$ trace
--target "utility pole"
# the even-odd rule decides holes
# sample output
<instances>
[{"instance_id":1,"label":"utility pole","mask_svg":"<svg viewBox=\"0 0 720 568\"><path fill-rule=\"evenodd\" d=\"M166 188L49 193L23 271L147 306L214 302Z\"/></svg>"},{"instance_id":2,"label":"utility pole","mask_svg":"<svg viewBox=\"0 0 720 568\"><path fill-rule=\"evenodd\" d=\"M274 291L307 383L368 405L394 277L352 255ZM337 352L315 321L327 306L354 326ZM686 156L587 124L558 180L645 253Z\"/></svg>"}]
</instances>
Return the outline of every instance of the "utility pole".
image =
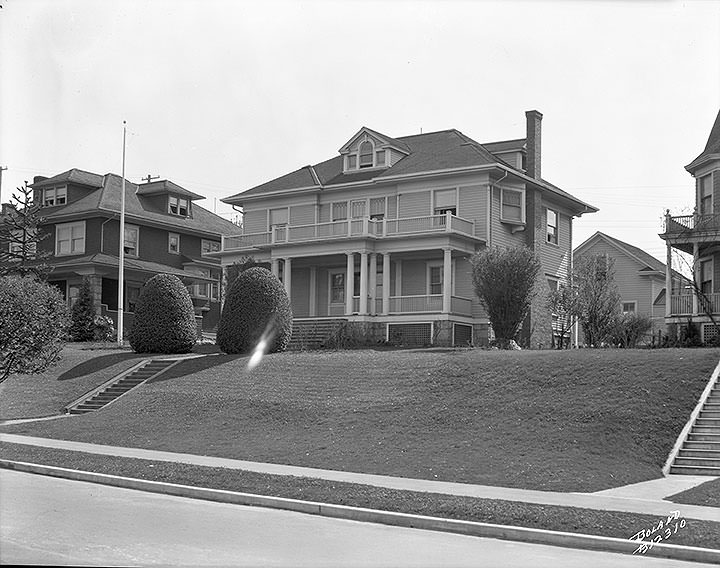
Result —
<instances>
[{"instance_id":1,"label":"utility pole","mask_svg":"<svg viewBox=\"0 0 720 568\"><path fill-rule=\"evenodd\" d=\"M123 137L122 160L122 177L121 200L119 239L118 296L118 320L117 339L118 347L122 348L124 339L123 335L124 319L124 312L123 307L124 297L123 293L124 283L124 237L125 215L125 187L126 183L125 176L126 131L126 121L123 121Z\"/></svg>"},{"instance_id":2,"label":"utility pole","mask_svg":"<svg viewBox=\"0 0 720 568\"><path fill-rule=\"evenodd\" d=\"M150 183L151 181L155 179L159 179L159 176L151 176L149 173L146 178L141 178L141 180L147 182L145 183Z\"/></svg>"},{"instance_id":3,"label":"utility pole","mask_svg":"<svg viewBox=\"0 0 720 568\"><path fill-rule=\"evenodd\" d=\"M6 167L0 166L0 205L2 202L2 173L3 171L9 169Z\"/></svg>"}]
</instances>

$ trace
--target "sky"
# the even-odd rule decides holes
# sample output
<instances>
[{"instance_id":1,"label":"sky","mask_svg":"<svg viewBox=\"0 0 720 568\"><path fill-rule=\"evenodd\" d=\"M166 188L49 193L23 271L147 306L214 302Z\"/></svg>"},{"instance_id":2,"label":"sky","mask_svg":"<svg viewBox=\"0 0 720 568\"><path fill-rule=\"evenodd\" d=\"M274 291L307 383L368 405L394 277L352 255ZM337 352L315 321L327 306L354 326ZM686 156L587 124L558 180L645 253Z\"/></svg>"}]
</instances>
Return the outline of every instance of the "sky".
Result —
<instances>
[{"instance_id":1,"label":"sky","mask_svg":"<svg viewBox=\"0 0 720 568\"><path fill-rule=\"evenodd\" d=\"M692 213L694 180L683 168L702 152L720 106L720 0L681 1L541 0L322 1L158 0L0 0L0 167L4 167L0 198L6 203L12 190L37 175L51 176L75 168L103 174L122 170L123 121L127 121L126 177L135 182L148 175L168 179L207 198L199 204L230 219L234 212L220 200L302 167L330 159L363 125L392 137L456 128L480 143L525 137L525 111L535 109L542 113L542 172L545 179L601 210L574 220L574 246L600 230L665 260L665 243L659 238L664 210L677 214Z\"/></svg>"}]
</instances>

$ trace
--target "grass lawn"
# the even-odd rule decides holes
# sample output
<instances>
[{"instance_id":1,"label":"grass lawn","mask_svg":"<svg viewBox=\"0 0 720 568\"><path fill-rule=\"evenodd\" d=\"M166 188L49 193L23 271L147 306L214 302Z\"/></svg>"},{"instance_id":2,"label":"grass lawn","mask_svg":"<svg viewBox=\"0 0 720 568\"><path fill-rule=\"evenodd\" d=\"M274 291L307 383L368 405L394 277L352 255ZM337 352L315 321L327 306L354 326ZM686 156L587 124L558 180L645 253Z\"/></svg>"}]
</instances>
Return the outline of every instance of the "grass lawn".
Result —
<instances>
[{"instance_id":1,"label":"grass lawn","mask_svg":"<svg viewBox=\"0 0 720 568\"><path fill-rule=\"evenodd\" d=\"M720 479L714 479L693 488L667 498L669 500L676 503L705 506L720 507Z\"/></svg>"},{"instance_id":2,"label":"grass lawn","mask_svg":"<svg viewBox=\"0 0 720 568\"><path fill-rule=\"evenodd\" d=\"M145 357L126 350L113 349L109 344L107 348L89 348L82 344L69 344L63 349L62 357L58 363L43 373L36 375L11 375L4 383L0 384L0 420L47 416L61 413L66 405L85 393L136 364L138 359Z\"/></svg>"},{"instance_id":3,"label":"grass lawn","mask_svg":"<svg viewBox=\"0 0 720 568\"><path fill-rule=\"evenodd\" d=\"M115 475L186 485L289 498L445 518L623 538L629 538L641 530L657 525L660 517L630 513L523 503L511 501L462 497L430 493L397 490L299 477L270 475L244 471L106 456L46 448L0 443L0 456L6 459L39 463ZM720 548L720 523L689 519L686 526L668 539L669 544L696 546L707 548Z\"/></svg>"},{"instance_id":4,"label":"grass lawn","mask_svg":"<svg viewBox=\"0 0 720 568\"><path fill-rule=\"evenodd\" d=\"M137 389L101 411L64 420L3 426L2 431L90 442L340 470L555 491L593 491L659 477L663 463L719 359L719 349L527 351L440 350L276 353L266 357L260 366L248 373L244 357L219 355L183 362L154 381Z\"/></svg>"}]
</instances>

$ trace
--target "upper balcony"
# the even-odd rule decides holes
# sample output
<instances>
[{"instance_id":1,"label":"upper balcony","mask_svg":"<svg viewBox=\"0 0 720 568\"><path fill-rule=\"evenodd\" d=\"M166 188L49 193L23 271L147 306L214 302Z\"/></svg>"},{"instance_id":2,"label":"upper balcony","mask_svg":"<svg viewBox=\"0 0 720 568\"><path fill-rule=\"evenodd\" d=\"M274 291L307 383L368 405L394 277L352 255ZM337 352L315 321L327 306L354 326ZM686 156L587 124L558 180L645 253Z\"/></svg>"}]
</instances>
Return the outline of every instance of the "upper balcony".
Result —
<instances>
[{"instance_id":1,"label":"upper balcony","mask_svg":"<svg viewBox=\"0 0 720 568\"><path fill-rule=\"evenodd\" d=\"M247 249L263 248L278 244L306 243L316 241L327 241L348 238L362 237L378 239L391 237L451 233L473 237L475 233L475 223L448 213L444 214L396 219L381 219L360 218L304 225L281 225L272 227L271 231L222 237L222 251L239 251Z\"/></svg>"},{"instance_id":2,"label":"upper balcony","mask_svg":"<svg viewBox=\"0 0 720 568\"><path fill-rule=\"evenodd\" d=\"M696 213L689 215L675 216L665 215L664 232L661 236L679 249L692 254L693 250L692 243L700 241L704 243L709 243L720 241L720 214L713 214L705 215Z\"/></svg>"}]
</instances>

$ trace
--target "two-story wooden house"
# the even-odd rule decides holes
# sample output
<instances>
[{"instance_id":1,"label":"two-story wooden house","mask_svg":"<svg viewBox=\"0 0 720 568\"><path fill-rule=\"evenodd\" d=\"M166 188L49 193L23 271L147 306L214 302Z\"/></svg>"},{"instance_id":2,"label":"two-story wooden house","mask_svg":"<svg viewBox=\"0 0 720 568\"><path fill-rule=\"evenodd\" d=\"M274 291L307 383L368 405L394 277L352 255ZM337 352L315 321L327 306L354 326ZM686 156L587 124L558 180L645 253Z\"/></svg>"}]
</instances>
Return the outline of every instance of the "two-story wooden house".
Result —
<instances>
[{"instance_id":1,"label":"two-story wooden house","mask_svg":"<svg viewBox=\"0 0 720 568\"><path fill-rule=\"evenodd\" d=\"M221 257L224 266L248 256L268 265L283 282L291 300L296 326L327 318L339 318L360 329L368 337L411 345L486 345L490 334L488 319L473 291L470 257L486 246L507 247L524 244L535 250L542 261L542 290L568 277L571 262L572 218L597 210L541 178L541 113L526 112L527 137L482 145L455 129L395 138L364 127L341 146L337 155L222 200L244 209L243 234L223 238ZM550 345L551 317L540 294L524 327L522 342L533 347Z\"/></svg>"},{"instance_id":2,"label":"two-story wooden house","mask_svg":"<svg viewBox=\"0 0 720 568\"><path fill-rule=\"evenodd\" d=\"M620 308L623 313L636 313L651 318L654 330L665 330L666 292L666 265L640 248L598 231L574 249L574 261L581 257L602 256L613 260L614 278L620 298ZM687 284L687 279L673 269L672 274L672 289L677 290Z\"/></svg>"},{"instance_id":3,"label":"two-story wooden house","mask_svg":"<svg viewBox=\"0 0 720 568\"><path fill-rule=\"evenodd\" d=\"M220 312L220 290L221 268L218 259L208 255L220 249L221 235L237 232L239 227L195 204L203 197L166 180L137 184L125 180L124 273L124 296L125 326L130 329L135 304L143 283L155 274L166 273L178 276L189 288L198 316L203 316L203 329L211 329L217 325ZM96 312L111 316L117 324L119 268L119 238L122 178L114 174L99 175L75 168L50 178L35 177L32 185L34 202L42 204L41 212L45 220L42 230L51 234L39 245L53 253L47 263L53 268L48 281L58 287L70 303L77 297L83 278L89 279L94 295Z\"/></svg>"},{"instance_id":4,"label":"two-story wooden house","mask_svg":"<svg viewBox=\"0 0 720 568\"><path fill-rule=\"evenodd\" d=\"M684 168L695 178L695 207L692 215L672 216L666 213L664 233L659 236L667 242L667 280L670 281L670 269L674 248L692 257L687 263L697 287L687 286L674 290L666 311L666 321L671 331L691 320L700 325L701 339L707 342L717 337L718 331L712 320L720 321L720 111L712 128L706 145L702 153Z\"/></svg>"}]
</instances>

